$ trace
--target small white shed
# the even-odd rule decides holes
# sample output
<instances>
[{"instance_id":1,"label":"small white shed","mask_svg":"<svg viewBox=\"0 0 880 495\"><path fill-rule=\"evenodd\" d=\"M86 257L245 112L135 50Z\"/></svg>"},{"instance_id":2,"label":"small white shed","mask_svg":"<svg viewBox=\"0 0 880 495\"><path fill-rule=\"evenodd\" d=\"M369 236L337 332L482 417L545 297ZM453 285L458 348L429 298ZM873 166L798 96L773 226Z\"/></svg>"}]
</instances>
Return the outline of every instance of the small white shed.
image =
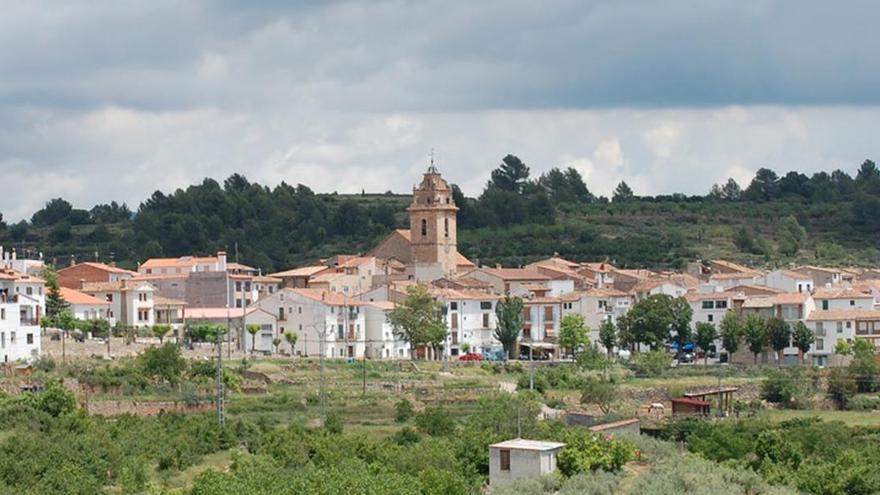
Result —
<instances>
[{"instance_id":1,"label":"small white shed","mask_svg":"<svg viewBox=\"0 0 880 495\"><path fill-rule=\"evenodd\" d=\"M494 444L489 446L490 461L489 472L489 479L490 485L497 486L521 478L534 478L551 473L556 470L557 454L566 444L555 442L529 440L518 438Z\"/></svg>"}]
</instances>

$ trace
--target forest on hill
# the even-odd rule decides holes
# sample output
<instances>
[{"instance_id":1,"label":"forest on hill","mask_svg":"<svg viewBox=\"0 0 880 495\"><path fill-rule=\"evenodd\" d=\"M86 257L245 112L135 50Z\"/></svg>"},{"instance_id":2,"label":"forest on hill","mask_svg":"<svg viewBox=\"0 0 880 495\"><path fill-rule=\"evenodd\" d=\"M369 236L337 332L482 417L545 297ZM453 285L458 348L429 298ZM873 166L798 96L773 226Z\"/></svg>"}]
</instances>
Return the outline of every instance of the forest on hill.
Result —
<instances>
[{"instance_id":1,"label":"forest on hill","mask_svg":"<svg viewBox=\"0 0 880 495\"><path fill-rule=\"evenodd\" d=\"M677 268L689 260L721 256L753 264L780 265L791 262L817 262L835 265L880 264L880 170L872 160L866 160L851 174L842 170L807 175L794 171L781 175L762 167L744 188L731 179L714 187L704 196L669 195L640 196L622 181L610 198L594 196L576 169L554 168L534 178L528 166L514 154L505 156L480 195L469 199L454 185L454 198L459 208L459 251L479 263L516 266L555 253L576 260L608 260L625 267ZM88 210L76 208L63 198L52 199L28 221L5 223L0 213L0 244L30 253L42 252L49 261L64 267L71 259L111 261L130 268L149 257L211 254L222 249L238 255L239 261L270 272L314 261L336 253L364 253L393 229L409 227L405 210L411 196L391 193L373 194L318 194L304 185L281 184L271 187L249 181L237 173L219 183L212 179L167 194L157 190L133 211L124 203L99 204Z\"/></svg>"}]
</instances>

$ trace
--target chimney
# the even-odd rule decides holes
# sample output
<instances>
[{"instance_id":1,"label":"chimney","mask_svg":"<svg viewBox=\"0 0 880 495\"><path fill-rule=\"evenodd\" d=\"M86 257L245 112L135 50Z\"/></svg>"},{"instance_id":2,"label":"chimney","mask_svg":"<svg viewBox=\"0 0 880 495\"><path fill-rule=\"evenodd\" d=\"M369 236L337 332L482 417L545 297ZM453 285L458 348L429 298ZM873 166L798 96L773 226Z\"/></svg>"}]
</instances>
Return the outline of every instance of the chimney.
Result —
<instances>
[{"instance_id":1,"label":"chimney","mask_svg":"<svg viewBox=\"0 0 880 495\"><path fill-rule=\"evenodd\" d=\"M497 269L501 269L502 267L502 265L500 263L496 263L495 268Z\"/></svg>"},{"instance_id":2,"label":"chimney","mask_svg":"<svg viewBox=\"0 0 880 495\"><path fill-rule=\"evenodd\" d=\"M218 267L218 271L226 271L227 267L227 253L224 251L219 251L218 253L217 251Z\"/></svg>"}]
</instances>

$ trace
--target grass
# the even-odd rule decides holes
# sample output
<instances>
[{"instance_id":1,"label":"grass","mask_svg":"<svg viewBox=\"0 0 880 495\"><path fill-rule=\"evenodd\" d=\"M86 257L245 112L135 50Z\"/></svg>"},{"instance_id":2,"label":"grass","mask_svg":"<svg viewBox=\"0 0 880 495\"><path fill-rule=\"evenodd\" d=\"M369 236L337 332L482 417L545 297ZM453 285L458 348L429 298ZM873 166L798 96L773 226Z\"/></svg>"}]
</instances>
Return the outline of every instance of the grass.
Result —
<instances>
[{"instance_id":1,"label":"grass","mask_svg":"<svg viewBox=\"0 0 880 495\"><path fill-rule=\"evenodd\" d=\"M850 426L880 426L880 411L848 411L826 410L789 410L766 410L761 412L760 417L764 418L771 421L779 422L791 419L800 418L818 417L824 421L840 421Z\"/></svg>"}]
</instances>

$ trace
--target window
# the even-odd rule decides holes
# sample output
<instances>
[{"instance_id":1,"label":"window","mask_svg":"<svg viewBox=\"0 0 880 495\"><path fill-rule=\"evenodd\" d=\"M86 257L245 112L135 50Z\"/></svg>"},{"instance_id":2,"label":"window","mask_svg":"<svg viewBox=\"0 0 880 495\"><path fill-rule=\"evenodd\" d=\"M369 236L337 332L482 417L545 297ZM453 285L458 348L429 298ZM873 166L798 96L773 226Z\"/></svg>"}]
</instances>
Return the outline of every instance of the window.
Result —
<instances>
[{"instance_id":1,"label":"window","mask_svg":"<svg viewBox=\"0 0 880 495\"><path fill-rule=\"evenodd\" d=\"M449 222L448 218L446 219L444 219L444 236L448 238L449 236Z\"/></svg>"},{"instance_id":2,"label":"window","mask_svg":"<svg viewBox=\"0 0 880 495\"><path fill-rule=\"evenodd\" d=\"M855 302L854 300L850 300L849 302L850 306L855 306Z\"/></svg>"},{"instance_id":3,"label":"window","mask_svg":"<svg viewBox=\"0 0 880 495\"><path fill-rule=\"evenodd\" d=\"M106 297L107 302L112 302L113 300L113 295L111 294L107 294Z\"/></svg>"},{"instance_id":4,"label":"window","mask_svg":"<svg viewBox=\"0 0 880 495\"><path fill-rule=\"evenodd\" d=\"M458 315L459 314L455 313L451 315L451 328L453 329L457 329L458 327Z\"/></svg>"},{"instance_id":5,"label":"window","mask_svg":"<svg viewBox=\"0 0 880 495\"><path fill-rule=\"evenodd\" d=\"M713 309L714 305L713 306L713 301L702 301L702 309Z\"/></svg>"},{"instance_id":6,"label":"window","mask_svg":"<svg viewBox=\"0 0 880 495\"><path fill-rule=\"evenodd\" d=\"M239 281L238 280L235 284L235 290L237 291L241 291L242 289L242 283Z\"/></svg>"},{"instance_id":7,"label":"window","mask_svg":"<svg viewBox=\"0 0 880 495\"><path fill-rule=\"evenodd\" d=\"M458 308L458 303L456 302L450 302L450 310L457 310Z\"/></svg>"},{"instance_id":8,"label":"window","mask_svg":"<svg viewBox=\"0 0 880 495\"><path fill-rule=\"evenodd\" d=\"M33 288L31 287L26 287L26 294L29 295L33 295Z\"/></svg>"},{"instance_id":9,"label":"window","mask_svg":"<svg viewBox=\"0 0 880 495\"><path fill-rule=\"evenodd\" d=\"M485 328L489 328L489 317L490 319L489 313L483 313L482 316L482 327Z\"/></svg>"},{"instance_id":10,"label":"window","mask_svg":"<svg viewBox=\"0 0 880 495\"><path fill-rule=\"evenodd\" d=\"M829 301L827 300L822 300L822 310L828 310L829 308Z\"/></svg>"},{"instance_id":11,"label":"window","mask_svg":"<svg viewBox=\"0 0 880 495\"><path fill-rule=\"evenodd\" d=\"M847 329L851 329L852 327L852 323L851 321L847 321L846 323L846 327Z\"/></svg>"},{"instance_id":12,"label":"window","mask_svg":"<svg viewBox=\"0 0 880 495\"><path fill-rule=\"evenodd\" d=\"M33 334L29 333L26 337L26 341L28 345L32 345L34 342Z\"/></svg>"},{"instance_id":13,"label":"window","mask_svg":"<svg viewBox=\"0 0 880 495\"><path fill-rule=\"evenodd\" d=\"M278 310L278 315L279 319L284 320L285 318L284 309L283 307L279 307Z\"/></svg>"},{"instance_id":14,"label":"window","mask_svg":"<svg viewBox=\"0 0 880 495\"><path fill-rule=\"evenodd\" d=\"M302 306L298 306L298 314L302 314Z\"/></svg>"},{"instance_id":15,"label":"window","mask_svg":"<svg viewBox=\"0 0 880 495\"><path fill-rule=\"evenodd\" d=\"M483 310L490 310L492 309L492 305L491 301L481 301L480 304L480 309Z\"/></svg>"},{"instance_id":16,"label":"window","mask_svg":"<svg viewBox=\"0 0 880 495\"><path fill-rule=\"evenodd\" d=\"M510 450L506 449L499 449L500 459L500 470L505 471L510 471Z\"/></svg>"},{"instance_id":17,"label":"window","mask_svg":"<svg viewBox=\"0 0 880 495\"><path fill-rule=\"evenodd\" d=\"M837 333L842 333L843 331L843 322L838 321L836 327L837 325Z\"/></svg>"},{"instance_id":18,"label":"window","mask_svg":"<svg viewBox=\"0 0 880 495\"><path fill-rule=\"evenodd\" d=\"M726 309L727 307L727 301L725 300L721 300L723 301L716 301L715 304L715 308L718 309Z\"/></svg>"},{"instance_id":19,"label":"window","mask_svg":"<svg viewBox=\"0 0 880 495\"><path fill-rule=\"evenodd\" d=\"M823 322L816 322L815 327L815 331L816 335L820 336L824 336L825 335L824 324Z\"/></svg>"},{"instance_id":20,"label":"window","mask_svg":"<svg viewBox=\"0 0 880 495\"><path fill-rule=\"evenodd\" d=\"M713 320L714 315L710 314L708 315L707 316L707 321L711 323Z\"/></svg>"},{"instance_id":21,"label":"window","mask_svg":"<svg viewBox=\"0 0 880 495\"><path fill-rule=\"evenodd\" d=\"M5 308L0 308L0 320L5 320L6 318L6 312Z\"/></svg>"},{"instance_id":22,"label":"window","mask_svg":"<svg viewBox=\"0 0 880 495\"><path fill-rule=\"evenodd\" d=\"M427 235L427 221L426 219L422 219L421 222L421 234L423 237Z\"/></svg>"},{"instance_id":23,"label":"window","mask_svg":"<svg viewBox=\"0 0 880 495\"><path fill-rule=\"evenodd\" d=\"M10 334L10 342L11 344L15 344L16 340L16 332L12 331Z\"/></svg>"},{"instance_id":24,"label":"window","mask_svg":"<svg viewBox=\"0 0 880 495\"><path fill-rule=\"evenodd\" d=\"M824 349L824 339L817 339L815 343L816 345L816 350L819 351L823 351Z\"/></svg>"}]
</instances>

